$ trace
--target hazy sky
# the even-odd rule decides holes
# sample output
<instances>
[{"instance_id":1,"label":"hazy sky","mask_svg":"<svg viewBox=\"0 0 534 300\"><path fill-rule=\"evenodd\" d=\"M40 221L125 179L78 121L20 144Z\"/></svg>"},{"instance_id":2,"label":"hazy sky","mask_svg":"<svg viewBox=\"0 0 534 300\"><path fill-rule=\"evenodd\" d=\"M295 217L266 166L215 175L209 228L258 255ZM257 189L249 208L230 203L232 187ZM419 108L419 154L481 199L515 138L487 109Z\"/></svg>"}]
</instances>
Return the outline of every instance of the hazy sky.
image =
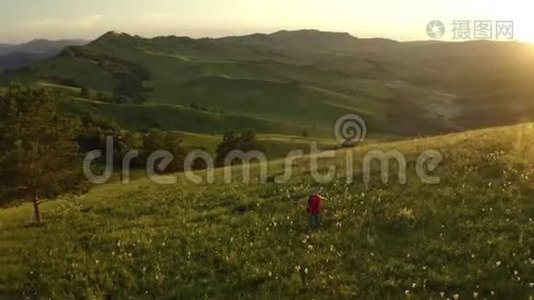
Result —
<instances>
[{"instance_id":1,"label":"hazy sky","mask_svg":"<svg viewBox=\"0 0 534 300\"><path fill-rule=\"evenodd\" d=\"M156 0L0 0L0 42L19 42L37 38L59 39L70 38L92 39L109 30L113 30L146 36L167 35L184 35L196 37L244 34L255 32L270 32L282 29L295 29L312 28L326 30L348 32L359 37L383 37L401 40L417 40L428 39L425 29L428 22L435 19L440 20L448 26L455 20L513 20L516 39L534 42L534 8L529 0L509 0L505 1L489 0L378 0L366 1L344 0ZM447 28L445 39L452 35Z\"/></svg>"}]
</instances>

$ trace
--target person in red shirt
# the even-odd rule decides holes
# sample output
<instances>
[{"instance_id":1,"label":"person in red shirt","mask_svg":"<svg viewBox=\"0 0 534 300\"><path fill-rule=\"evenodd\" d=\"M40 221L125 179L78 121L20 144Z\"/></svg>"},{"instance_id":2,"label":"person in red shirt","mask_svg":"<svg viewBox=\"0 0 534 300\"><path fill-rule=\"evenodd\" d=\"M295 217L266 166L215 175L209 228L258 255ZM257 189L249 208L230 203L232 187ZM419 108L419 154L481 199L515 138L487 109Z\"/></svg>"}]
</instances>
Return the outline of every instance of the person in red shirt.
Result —
<instances>
[{"instance_id":1,"label":"person in red shirt","mask_svg":"<svg viewBox=\"0 0 534 300\"><path fill-rule=\"evenodd\" d=\"M324 197L323 197L318 193L314 193L309 196L308 201L307 211L308 215L308 229L311 230L317 229L320 227L321 219L321 202L324 200L328 200Z\"/></svg>"}]
</instances>

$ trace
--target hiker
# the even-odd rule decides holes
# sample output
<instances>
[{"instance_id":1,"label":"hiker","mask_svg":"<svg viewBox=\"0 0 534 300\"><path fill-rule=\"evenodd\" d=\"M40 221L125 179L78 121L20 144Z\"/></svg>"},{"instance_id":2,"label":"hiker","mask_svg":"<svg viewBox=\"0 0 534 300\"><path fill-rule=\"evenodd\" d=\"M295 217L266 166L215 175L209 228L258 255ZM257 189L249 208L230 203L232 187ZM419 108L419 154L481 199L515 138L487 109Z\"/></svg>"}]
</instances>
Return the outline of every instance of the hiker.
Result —
<instances>
[{"instance_id":1,"label":"hiker","mask_svg":"<svg viewBox=\"0 0 534 300\"><path fill-rule=\"evenodd\" d=\"M321 196L319 191L318 193L314 193L309 196L308 201L307 214L308 212L308 229L311 230L317 229L320 227L321 219L321 201L326 200L328 199L326 198Z\"/></svg>"}]
</instances>

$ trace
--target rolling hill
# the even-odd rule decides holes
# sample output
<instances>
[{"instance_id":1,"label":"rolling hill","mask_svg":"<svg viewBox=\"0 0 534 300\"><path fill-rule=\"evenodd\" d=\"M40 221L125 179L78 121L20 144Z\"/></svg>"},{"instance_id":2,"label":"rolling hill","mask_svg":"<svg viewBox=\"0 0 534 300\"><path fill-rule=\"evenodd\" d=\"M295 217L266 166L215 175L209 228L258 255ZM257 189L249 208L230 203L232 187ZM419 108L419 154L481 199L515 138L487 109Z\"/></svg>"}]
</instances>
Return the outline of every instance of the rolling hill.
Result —
<instances>
[{"instance_id":1,"label":"rolling hill","mask_svg":"<svg viewBox=\"0 0 534 300\"><path fill-rule=\"evenodd\" d=\"M191 109L186 112L195 121L170 123L162 120L164 129L221 133L228 129L236 118L245 118L252 128L264 133L289 133L306 130L315 135L328 135L336 118L347 113L360 114L368 123L371 134L391 134L403 136L419 136L528 121L534 118L534 88L530 81L534 74L534 50L532 46L514 42L477 41L457 43L421 42L399 42L383 39L360 39L345 33L324 32L313 30L300 30L215 39L195 39L171 36L148 39L123 33L109 32L85 46L65 48L58 56L24 70L7 73L0 77L0 84L16 81L35 84L58 85L90 89L93 98L104 95L105 101L128 103L120 110L102 109L123 126L137 128L146 126L146 122L138 122L139 111L156 116L168 109L199 107L202 111ZM221 127L212 122L214 114L219 116ZM169 119L170 113L160 117Z\"/></svg>"},{"instance_id":2,"label":"rolling hill","mask_svg":"<svg viewBox=\"0 0 534 300\"><path fill-rule=\"evenodd\" d=\"M60 53L65 47L74 46L79 46L87 44L89 42L82 40L66 40L52 41L41 39L37 39L26 43L20 44L0 44L0 73L4 70L12 70L24 67L29 66L52 57Z\"/></svg>"},{"instance_id":3,"label":"rolling hill","mask_svg":"<svg viewBox=\"0 0 534 300\"><path fill-rule=\"evenodd\" d=\"M311 234L306 229L305 201L298 201L318 186L309 176L308 156L296 162L292 179L285 184L257 183L258 168L253 166L253 181L247 185L238 180L229 185L222 182L222 170L216 170L216 183L196 185L186 180L183 174L176 174L178 184L162 186L142 177L128 184L114 183L98 186L83 196L67 196L43 203L42 208L47 224L43 227L27 227L32 208L30 204L0 210L0 296L7 298L43 297L58 298L306 298L350 298L395 299L407 297L440 299L449 298L527 299L534 291L534 184L534 123L391 143L376 144L336 152L336 157L321 161L320 168L332 165L343 168L347 151L354 151L354 183L347 183L344 175L323 186L329 199L325 204L323 228ZM389 185L380 184L378 168L372 170L373 180L367 188L362 182L361 161L366 152L374 149L397 149L407 157L409 169L407 185L398 184L392 173ZM438 149L444 156L443 163L431 174L440 177L441 183L434 185L423 184L414 173L415 160L422 150ZM269 175L279 175L283 170L283 160L269 162Z\"/></svg>"}]
</instances>

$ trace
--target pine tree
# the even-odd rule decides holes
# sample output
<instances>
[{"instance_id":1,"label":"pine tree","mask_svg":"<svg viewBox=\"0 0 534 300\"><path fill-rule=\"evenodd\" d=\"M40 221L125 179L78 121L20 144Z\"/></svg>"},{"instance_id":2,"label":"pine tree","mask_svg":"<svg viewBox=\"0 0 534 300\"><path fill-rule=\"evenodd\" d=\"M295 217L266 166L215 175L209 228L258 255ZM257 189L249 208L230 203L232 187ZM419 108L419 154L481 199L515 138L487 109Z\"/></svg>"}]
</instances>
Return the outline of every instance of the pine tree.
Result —
<instances>
[{"instance_id":1,"label":"pine tree","mask_svg":"<svg viewBox=\"0 0 534 300\"><path fill-rule=\"evenodd\" d=\"M53 197L68 190L79 188L82 181L76 141L76 134L77 122L59 114L51 94L45 90L28 88L20 86L11 86L0 94L0 189L9 192L7 199L14 199L21 198L33 202L35 223L41 224L42 220L39 206L43 198Z\"/></svg>"}]
</instances>

